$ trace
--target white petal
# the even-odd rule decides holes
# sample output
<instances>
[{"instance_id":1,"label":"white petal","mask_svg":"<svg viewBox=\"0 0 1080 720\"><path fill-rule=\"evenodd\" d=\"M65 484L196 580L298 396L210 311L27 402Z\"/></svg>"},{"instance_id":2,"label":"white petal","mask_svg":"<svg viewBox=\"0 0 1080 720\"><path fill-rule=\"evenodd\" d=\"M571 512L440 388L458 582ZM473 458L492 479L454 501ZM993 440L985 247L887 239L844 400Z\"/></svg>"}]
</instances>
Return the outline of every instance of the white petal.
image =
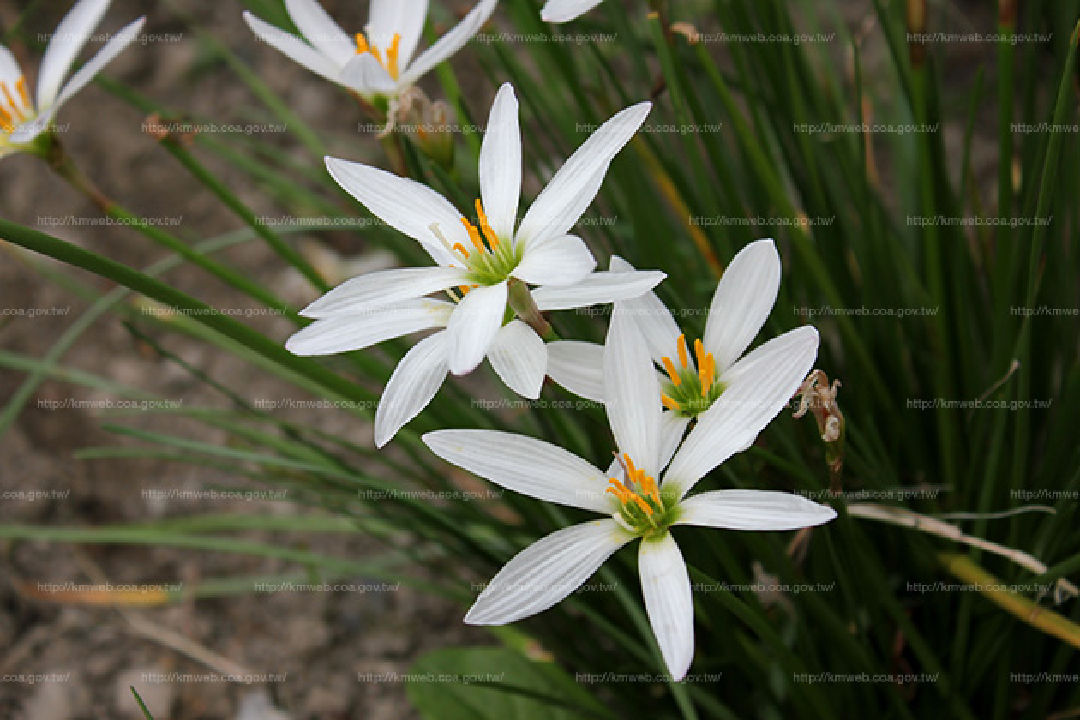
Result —
<instances>
[{"instance_id":1,"label":"white petal","mask_svg":"<svg viewBox=\"0 0 1080 720\"><path fill-rule=\"evenodd\" d=\"M489 583L465 617L465 623L477 625L501 625L517 621L552 607L577 589L617 550L632 538L610 518L606 518L561 529L533 543L509 561Z\"/></svg>"},{"instance_id":2,"label":"white petal","mask_svg":"<svg viewBox=\"0 0 1080 720\"><path fill-rule=\"evenodd\" d=\"M334 180L373 214L388 225L417 240L439 265L450 265L458 261L441 243L431 229L433 223L450 244L460 243L466 247L470 247L468 235L461 222L462 215L440 194L420 183L371 166L333 158L326 158L326 165Z\"/></svg>"},{"instance_id":3,"label":"white petal","mask_svg":"<svg viewBox=\"0 0 1080 720\"><path fill-rule=\"evenodd\" d=\"M17 61L8 48L0 44L0 82L6 83L10 90L14 90L16 84L23 75Z\"/></svg>"},{"instance_id":4,"label":"white petal","mask_svg":"<svg viewBox=\"0 0 1080 720\"><path fill-rule=\"evenodd\" d=\"M639 552L639 572L647 614L662 655L673 680L678 681L683 679L692 661L694 649L693 606L691 587L685 563L677 544L668 532L658 539L642 541Z\"/></svg>"},{"instance_id":5,"label":"white petal","mask_svg":"<svg viewBox=\"0 0 1080 720\"><path fill-rule=\"evenodd\" d=\"M64 79L78 54L102 19L109 5L109 0L79 0L59 23L45 50L39 69L36 98L38 110L51 106L57 97Z\"/></svg>"},{"instance_id":6,"label":"white petal","mask_svg":"<svg viewBox=\"0 0 1080 720\"><path fill-rule=\"evenodd\" d=\"M304 41L262 20L246 10L242 15L254 33L262 40L307 69L335 83L340 82L340 66L331 59Z\"/></svg>"},{"instance_id":7,"label":"white petal","mask_svg":"<svg viewBox=\"0 0 1080 720\"><path fill-rule=\"evenodd\" d=\"M381 95L392 95L396 93L397 84L386 70L371 53L354 54L352 58L346 62L340 73L340 83L364 96Z\"/></svg>"},{"instance_id":8,"label":"white petal","mask_svg":"<svg viewBox=\"0 0 1080 720\"><path fill-rule=\"evenodd\" d=\"M463 268L435 267L401 268L376 271L353 278L336 287L305 308L300 314L306 317L319 319L339 315L360 314L377 307L390 306L404 300L411 300L464 283L468 275Z\"/></svg>"},{"instance_id":9,"label":"white petal","mask_svg":"<svg viewBox=\"0 0 1080 720\"><path fill-rule=\"evenodd\" d=\"M400 35L399 53L398 60L400 68L404 68L412 57L421 35L428 11L428 0L371 0L369 21L365 29L368 41L373 45L383 50L390 46L395 34Z\"/></svg>"},{"instance_id":10,"label":"white petal","mask_svg":"<svg viewBox=\"0 0 1080 720\"><path fill-rule=\"evenodd\" d=\"M612 495L606 493L608 483L605 475L589 463L564 449L544 441L507 432L483 430L440 430L424 434L423 440L434 454L446 461L509 490L542 500L610 515L615 510Z\"/></svg>"},{"instance_id":11,"label":"white petal","mask_svg":"<svg viewBox=\"0 0 1080 720\"><path fill-rule=\"evenodd\" d=\"M649 291L637 297L620 301L627 314L632 316L645 338L653 359L659 363L663 357L672 357L676 352L677 339L681 331L671 312L653 292ZM631 264L617 256L612 256L609 267L612 272L631 272L636 271Z\"/></svg>"},{"instance_id":12,"label":"white petal","mask_svg":"<svg viewBox=\"0 0 1080 720\"><path fill-rule=\"evenodd\" d=\"M762 239L747 245L731 261L718 284L712 300L703 338L704 348L714 355L718 375L730 367L742 354L757 334L771 311L776 299L781 277L781 262L772 239Z\"/></svg>"},{"instance_id":13,"label":"white petal","mask_svg":"<svg viewBox=\"0 0 1080 720\"><path fill-rule=\"evenodd\" d=\"M500 87L491 109L480 153L478 171L483 205L491 227L499 238L510 241L513 237L521 186L522 161L518 103L511 85L506 83Z\"/></svg>"},{"instance_id":14,"label":"white petal","mask_svg":"<svg viewBox=\"0 0 1080 720\"><path fill-rule=\"evenodd\" d=\"M543 21L551 23L560 23L573 20L598 5L602 0L548 0L541 11Z\"/></svg>"},{"instance_id":15,"label":"white petal","mask_svg":"<svg viewBox=\"0 0 1080 720\"><path fill-rule=\"evenodd\" d=\"M599 271L591 273L578 283L566 286L547 285L532 290L533 298L540 310L562 310L583 307L636 297L650 290L665 278L666 274L660 271L636 271L632 273Z\"/></svg>"},{"instance_id":16,"label":"white petal","mask_svg":"<svg viewBox=\"0 0 1080 720\"><path fill-rule=\"evenodd\" d=\"M333 60L338 66L342 66L356 54L357 47L353 39L333 20L316 0L285 0L285 7L290 17L305 39L322 53Z\"/></svg>"},{"instance_id":17,"label":"white petal","mask_svg":"<svg viewBox=\"0 0 1080 720\"><path fill-rule=\"evenodd\" d=\"M594 402L602 403L604 390L603 373L603 345L579 341L555 341L547 344L548 356L548 375L557 383L573 394Z\"/></svg>"},{"instance_id":18,"label":"white petal","mask_svg":"<svg viewBox=\"0 0 1080 720\"><path fill-rule=\"evenodd\" d=\"M536 199L524 217L518 230L518 240L527 244L553 236L563 235L575 224L596 196L612 159L634 135L643 123L651 108L651 103L643 102L621 111L606 122L591 135L563 165Z\"/></svg>"},{"instance_id":19,"label":"white petal","mask_svg":"<svg viewBox=\"0 0 1080 720\"><path fill-rule=\"evenodd\" d=\"M449 31L430 47L419 55L403 72L399 81L399 85L410 85L437 65L450 57L462 47L477 33L493 12L498 0L481 0L463 19L460 23Z\"/></svg>"},{"instance_id":20,"label":"white petal","mask_svg":"<svg viewBox=\"0 0 1080 720\"><path fill-rule=\"evenodd\" d=\"M448 335L444 330L421 340L409 350L396 367L387 384L379 403L374 420L374 438L376 446L381 448L396 434L398 430L415 417L428 405L444 381L447 374Z\"/></svg>"},{"instance_id":21,"label":"white petal","mask_svg":"<svg viewBox=\"0 0 1080 720\"><path fill-rule=\"evenodd\" d=\"M409 302L403 302L394 307L375 309L362 314L341 316L319 320L292 335L286 343L286 349L295 354L305 356L324 355L360 349L397 337L434 327L446 326L453 304L429 299L422 299Z\"/></svg>"},{"instance_id":22,"label":"white petal","mask_svg":"<svg viewBox=\"0 0 1080 720\"><path fill-rule=\"evenodd\" d=\"M836 512L831 508L796 494L784 492L737 489L730 489L700 493L685 499L678 505L682 513L676 523L737 530L789 530L819 525L830 521L836 517Z\"/></svg>"},{"instance_id":23,"label":"white petal","mask_svg":"<svg viewBox=\"0 0 1080 720\"><path fill-rule=\"evenodd\" d=\"M665 410L661 414L660 432L661 436L661 451L660 468L667 466L681 442L686 429L691 418L681 416L674 412Z\"/></svg>"},{"instance_id":24,"label":"white petal","mask_svg":"<svg viewBox=\"0 0 1080 720\"><path fill-rule=\"evenodd\" d=\"M699 416L697 424L675 456L665 476L664 483L675 482L683 495L701 478L732 455L745 449L789 401L813 365L818 348L818 333L813 327L804 326L773 339L757 348L729 369L719 380L726 386L723 393L706 412Z\"/></svg>"},{"instance_id":25,"label":"white petal","mask_svg":"<svg viewBox=\"0 0 1080 720\"><path fill-rule=\"evenodd\" d=\"M547 346L531 327L519 320L514 320L499 329L488 352L488 358L493 368L506 385L523 397L534 399L539 397L547 366Z\"/></svg>"},{"instance_id":26,"label":"white petal","mask_svg":"<svg viewBox=\"0 0 1080 720\"><path fill-rule=\"evenodd\" d=\"M531 285L567 286L581 282L596 268L596 261L589 249L581 239L573 235L563 235L554 237L526 246L522 260L513 272L513 276Z\"/></svg>"},{"instance_id":27,"label":"white petal","mask_svg":"<svg viewBox=\"0 0 1080 720\"><path fill-rule=\"evenodd\" d=\"M452 313L447 327L451 338L449 361L451 374L459 375L469 373L478 366L487 353L501 325L506 311L507 295L507 283L504 281L492 286L473 288L458 304Z\"/></svg>"},{"instance_id":28,"label":"white petal","mask_svg":"<svg viewBox=\"0 0 1080 720\"><path fill-rule=\"evenodd\" d=\"M604 348L604 390L606 411L619 452L629 455L635 465L654 477L660 477L660 455L661 393L655 369L639 330L633 322L616 308L610 324Z\"/></svg>"}]
</instances>

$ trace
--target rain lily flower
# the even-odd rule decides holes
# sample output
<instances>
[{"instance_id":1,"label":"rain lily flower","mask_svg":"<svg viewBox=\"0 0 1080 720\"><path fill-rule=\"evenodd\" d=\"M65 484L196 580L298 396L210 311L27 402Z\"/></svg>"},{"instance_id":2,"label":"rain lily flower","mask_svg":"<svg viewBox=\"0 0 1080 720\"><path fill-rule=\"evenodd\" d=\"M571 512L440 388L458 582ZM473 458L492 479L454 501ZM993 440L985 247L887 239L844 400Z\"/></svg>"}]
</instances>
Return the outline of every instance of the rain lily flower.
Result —
<instances>
[{"instance_id":1,"label":"rain lily flower","mask_svg":"<svg viewBox=\"0 0 1080 720\"><path fill-rule=\"evenodd\" d=\"M603 354L607 414L617 449L617 461L606 473L565 450L544 441L510 433L482 430L443 430L425 434L423 439L436 456L508 489L540 499L598 513L607 517L561 529L535 542L511 559L486 587L464 619L469 624L500 625L517 621L553 606L583 584L606 559L625 544L640 538L639 571L647 613L667 668L675 680L684 678L693 656L693 605L687 569L669 528L676 525L694 525L733 530L787 530L823 524L836 516L832 509L791 493L738 489L709 491L686 496L698 481L733 454L745 449L790 399L815 360L819 335L811 326L794 330L795 343L763 345L741 369L741 381L726 390L680 445L680 435L662 418L660 385L642 334L620 305L615 308Z\"/></svg>"},{"instance_id":2,"label":"rain lily flower","mask_svg":"<svg viewBox=\"0 0 1080 720\"><path fill-rule=\"evenodd\" d=\"M522 168L518 104L510 84L502 85L492 107L479 158L480 199L475 203L476 223L465 217L438 193L416 182L370 166L328 157L326 166L337 182L383 222L418 241L437 264L433 267L401 268L370 273L348 280L304 309L301 314L318 320L291 337L285 347L299 355L321 355L360 349L384 340L431 328L445 328L420 342L407 353L389 381L375 417L375 442L380 447L429 403L449 372L459 376L473 371L486 356L505 384L523 397L538 398L547 366L547 346L531 326L514 317L524 303L537 312L583 307L638 296L656 286L666 275L656 271L594 272L596 261L581 239L568 233L598 193L610 162L643 123L651 107L647 102L625 109L604 123L562 166L517 224ZM424 296L444 291L449 301Z\"/></svg>"},{"instance_id":3,"label":"rain lily flower","mask_svg":"<svg viewBox=\"0 0 1080 720\"><path fill-rule=\"evenodd\" d=\"M641 330L655 364L661 368L661 402L665 410L665 422L684 430L691 419L707 411L727 392L746 380L746 368L756 362L760 352L781 352L800 343L799 330L781 335L740 359L766 320L775 302L781 275L781 262L772 239L762 239L746 245L732 260L718 283L710 305L703 337L689 342L670 312L653 292L618 303ZM604 394L604 377L601 371L602 345L577 341L557 341L549 344L549 376L578 396L600 402ZM612 258L611 271L632 271L633 267L619 258Z\"/></svg>"},{"instance_id":4,"label":"rain lily flower","mask_svg":"<svg viewBox=\"0 0 1080 720\"><path fill-rule=\"evenodd\" d=\"M109 0L79 0L58 25L45 50L39 70L35 97L32 102L26 79L11 52L0 44L0 157L16 152L32 150L32 142L50 128L57 112L62 105L92 80L101 70L137 37L145 21L144 16L121 29L84 65L65 83L66 78L77 56L109 8Z\"/></svg>"},{"instance_id":5,"label":"rain lily flower","mask_svg":"<svg viewBox=\"0 0 1080 720\"><path fill-rule=\"evenodd\" d=\"M542 18L545 22L560 23L572 20L587 12L599 4L602 0L547 0L541 11Z\"/></svg>"},{"instance_id":6,"label":"rain lily flower","mask_svg":"<svg viewBox=\"0 0 1080 720\"><path fill-rule=\"evenodd\" d=\"M395 98L409 88L422 76L455 53L475 35L493 12L498 0L481 0L462 21L426 50L414 58L428 11L428 0L371 0L368 22L363 32L349 36L315 0L285 0L286 11L303 36L298 38L245 11L244 19L259 38L309 70L349 89L370 100L376 97Z\"/></svg>"}]
</instances>

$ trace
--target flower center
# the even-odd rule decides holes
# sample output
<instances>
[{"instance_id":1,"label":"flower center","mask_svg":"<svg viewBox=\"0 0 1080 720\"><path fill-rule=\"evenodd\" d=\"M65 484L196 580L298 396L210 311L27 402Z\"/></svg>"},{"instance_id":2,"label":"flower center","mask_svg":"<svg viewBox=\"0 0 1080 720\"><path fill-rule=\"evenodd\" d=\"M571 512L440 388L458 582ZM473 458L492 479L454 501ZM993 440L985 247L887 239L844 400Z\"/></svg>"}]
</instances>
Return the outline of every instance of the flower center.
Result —
<instances>
[{"instance_id":1,"label":"flower center","mask_svg":"<svg viewBox=\"0 0 1080 720\"><path fill-rule=\"evenodd\" d=\"M0 127L6 133L12 133L17 126L29 120L33 114L32 105L28 93L25 78L21 76L16 82L14 93L6 82L0 82Z\"/></svg>"},{"instance_id":2,"label":"flower center","mask_svg":"<svg viewBox=\"0 0 1080 720\"><path fill-rule=\"evenodd\" d=\"M393 35L390 45L386 50L385 61L378 47L370 44L363 33L356 33L355 38L358 54L370 53L388 73L395 82L399 76L399 51L401 36L398 32Z\"/></svg>"},{"instance_id":3,"label":"flower center","mask_svg":"<svg viewBox=\"0 0 1080 720\"><path fill-rule=\"evenodd\" d=\"M473 288L483 285L487 286L494 285L507 279L522 259L522 250L511 241L500 239L491 227L483 208L481 200L477 198L475 205L477 216L476 226L467 217L462 217L461 221L469 236L471 249L459 242L451 244L434 224L430 228L443 245L468 271L473 284L458 286L463 295Z\"/></svg>"},{"instance_id":4,"label":"flower center","mask_svg":"<svg viewBox=\"0 0 1080 720\"><path fill-rule=\"evenodd\" d=\"M619 503L618 515L628 529L640 535L649 536L663 532L674 520L674 503L672 498L663 497L654 478L646 474L644 469L636 467L628 454L624 453L619 460L626 474L626 481L611 477L606 492L615 496Z\"/></svg>"},{"instance_id":5,"label":"flower center","mask_svg":"<svg viewBox=\"0 0 1080 720\"><path fill-rule=\"evenodd\" d=\"M694 351L697 364L697 370L690 366L686 339L684 334L678 337L677 344L678 368L669 357L663 357L662 362L670 380L665 385L661 400L664 406L682 416L693 417L705 411L723 393L724 385L716 380L716 368L714 356L710 353L706 353L702 341L698 338L694 343Z\"/></svg>"}]
</instances>

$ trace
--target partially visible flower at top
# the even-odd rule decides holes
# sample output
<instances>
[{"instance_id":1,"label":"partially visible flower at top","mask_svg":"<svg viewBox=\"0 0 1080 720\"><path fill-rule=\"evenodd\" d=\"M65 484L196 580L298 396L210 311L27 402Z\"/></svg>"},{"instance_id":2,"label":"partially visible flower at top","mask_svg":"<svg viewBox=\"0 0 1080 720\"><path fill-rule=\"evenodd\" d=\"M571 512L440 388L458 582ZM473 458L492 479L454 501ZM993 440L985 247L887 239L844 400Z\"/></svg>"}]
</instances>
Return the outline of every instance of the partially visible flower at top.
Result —
<instances>
[{"instance_id":1,"label":"partially visible flower at top","mask_svg":"<svg viewBox=\"0 0 1080 720\"><path fill-rule=\"evenodd\" d=\"M327 168L340 185L384 223L417 240L438 265L373 272L350 279L304 309L301 314L318 320L289 338L286 348L299 355L321 355L360 349L388 339L431 328L446 328L419 342L405 356L390 379L375 416L375 443L381 446L429 403L448 373L469 374L486 356L502 380L519 395L537 399L547 368L547 346L531 324L542 311L570 309L635 297L655 287L666 275L657 271L594 272L596 261L582 240L568 233L595 198L613 158L640 128L652 106L646 101L619 112L595 131L565 162L517 224L522 172L522 153L517 101L510 84L502 85L493 104L479 157L480 200L475 202L476 222L470 221L440 195L424 185L371 166L328 157ZM452 302L424 296L444 291Z\"/></svg>"},{"instance_id":2,"label":"partially visible flower at top","mask_svg":"<svg viewBox=\"0 0 1080 720\"><path fill-rule=\"evenodd\" d=\"M661 402L672 423L685 428L689 420L705 413L726 393L739 390L737 386L747 381L749 370L764 357L785 353L800 340L799 330L794 330L772 339L744 356L744 352L765 322L775 302L781 277L781 262L773 241L766 238L749 244L735 255L718 283L711 302L702 338L689 342L672 315L659 298L652 292L618 303L643 334L654 362L661 368ZM599 370L602 345L579 341L560 341L549 344L549 376L574 394L599 402L604 396L604 374ZM631 271L633 267L619 258L612 258L611 271Z\"/></svg>"},{"instance_id":3,"label":"partially visible flower at top","mask_svg":"<svg viewBox=\"0 0 1080 720\"><path fill-rule=\"evenodd\" d=\"M369 100L379 97L395 98L415 83L418 79L455 53L473 37L494 11L498 0L482 0L452 29L426 50L413 58L422 33L428 10L428 0L370 0L369 20L363 31L350 36L331 18L316 0L285 0L286 10L303 37L299 38L245 11L243 16L251 29L264 41L309 70L351 90Z\"/></svg>"},{"instance_id":4,"label":"partially visible flower at top","mask_svg":"<svg viewBox=\"0 0 1080 720\"><path fill-rule=\"evenodd\" d=\"M662 416L658 378L638 327L618 304L612 317L602 358L606 387L605 407L617 450L617 460L606 473L565 450L544 441L505 432L482 430L442 430L424 434L423 441L441 458L505 488L539 499L601 513L605 518L560 529L522 550L492 579L464 618L468 624L504 625L546 610L580 587L608 557L625 544L640 537L639 570L647 614L668 669L675 680L684 678L693 657L693 603L686 565L669 529L676 524L739 530L788 530L822 524L836 517L832 509L791 493L740 489L709 491L686 497L696 483L732 455L746 448L789 400L815 359L819 337L812 326L792 331L796 341L779 353L770 353L744 369L744 381L725 392L680 445L681 431Z\"/></svg>"},{"instance_id":5,"label":"partially visible flower at top","mask_svg":"<svg viewBox=\"0 0 1080 720\"><path fill-rule=\"evenodd\" d=\"M107 64L136 39L145 21L145 17L141 17L120 30L84 65L64 83L76 57L102 19L109 6L109 0L79 0L60 22L47 45L39 68L36 96L32 102L26 79L12 53L0 44L0 157L17 152L33 150L32 143L50 128L57 112L62 105L92 80Z\"/></svg>"},{"instance_id":6,"label":"partially visible flower at top","mask_svg":"<svg viewBox=\"0 0 1080 720\"><path fill-rule=\"evenodd\" d=\"M575 19L598 5L602 0L547 0L541 11L542 18L545 22L556 23L566 22Z\"/></svg>"}]
</instances>

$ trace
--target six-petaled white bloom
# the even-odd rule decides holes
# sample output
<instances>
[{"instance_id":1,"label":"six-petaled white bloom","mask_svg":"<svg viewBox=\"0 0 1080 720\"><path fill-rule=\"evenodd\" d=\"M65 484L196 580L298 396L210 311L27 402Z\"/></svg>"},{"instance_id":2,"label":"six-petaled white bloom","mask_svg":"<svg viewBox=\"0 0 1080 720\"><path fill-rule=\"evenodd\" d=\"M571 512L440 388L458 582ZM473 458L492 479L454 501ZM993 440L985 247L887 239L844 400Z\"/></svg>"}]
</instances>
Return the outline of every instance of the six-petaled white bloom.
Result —
<instances>
[{"instance_id":1,"label":"six-petaled white bloom","mask_svg":"<svg viewBox=\"0 0 1080 720\"><path fill-rule=\"evenodd\" d=\"M36 95L32 102L25 77L11 52L0 44L0 157L24 150L40 135L49 129L59 107L92 80L97 73L137 38L146 18L140 18L121 29L84 65L64 84L65 79L77 56L108 9L109 0L80 0L72 8L57 27L46 48L39 68Z\"/></svg>"},{"instance_id":2,"label":"six-petaled white bloom","mask_svg":"<svg viewBox=\"0 0 1080 720\"><path fill-rule=\"evenodd\" d=\"M486 587L464 619L470 624L499 625L517 621L553 606L583 584L604 561L626 543L640 537L639 571L647 613L668 670L676 680L684 678L693 656L693 606L687 568L668 528L682 524L741 530L787 530L823 524L836 516L832 509L791 493L737 489L717 490L686 496L699 480L732 455L746 448L792 397L816 357L818 334L812 327L798 328L782 352L762 353L741 368L739 380L724 391L680 445L680 433L662 418L659 381L642 334L620 305L615 308L603 354L607 414L618 451L618 461L606 473L565 450L540 440L494 430L443 430L425 434L424 441L434 453L449 462L508 489L540 499L603 514L605 518L564 528L544 537L513 557Z\"/></svg>"},{"instance_id":3,"label":"six-petaled white bloom","mask_svg":"<svg viewBox=\"0 0 1080 720\"><path fill-rule=\"evenodd\" d=\"M245 11L244 17L250 27L261 39L304 67L367 98L381 97L395 98L409 88L422 76L455 53L475 35L494 10L497 0L481 0L462 21L414 59L428 11L428 0L371 0L368 22L364 32L349 36L315 0L284 0L289 15L303 37L299 38L276 27Z\"/></svg>"},{"instance_id":4,"label":"six-petaled white bloom","mask_svg":"<svg viewBox=\"0 0 1080 720\"><path fill-rule=\"evenodd\" d=\"M575 19L598 5L602 0L547 0L541 11L542 18L545 22L556 23L566 22Z\"/></svg>"},{"instance_id":5,"label":"six-petaled white bloom","mask_svg":"<svg viewBox=\"0 0 1080 720\"><path fill-rule=\"evenodd\" d=\"M285 347L299 355L321 355L360 349L385 340L426 329L445 328L414 345L396 368L381 399L375 420L375 442L380 447L429 403L448 373L459 375L473 371L486 356L505 384L524 397L537 398L547 369L547 346L531 327L516 318L507 303L511 281L521 290L531 285L531 300L539 311L569 309L640 296L666 277L658 271L594 272L596 261L581 239L568 233L596 196L612 159L642 125L651 107L647 101L621 111L596 130L561 167L517 224L522 165L518 104L510 84L502 85L492 107L479 158L480 200L476 201L477 224L473 224L438 193L419 183L370 166L329 158L326 165L336 181L381 221L418 241L438 265L431 267L393 269L366 274L343 283L301 311L316 322L292 336ZM424 297L444 290L451 301Z\"/></svg>"},{"instance_id":6,"label":"six-petaled white bloom","mask_svg":"<svg viewBox=\"0 0 1080 720\"><path fill-rule=\"evenodd\" d=\"M661 402L665 409L665 423L682 432L691 419L704 413L726 392L739 391L738 384L754 380L746 370L766 358L785 355L802 342L801 329L779 335L743 357L744 352L764 324L775 302L781 277L781 262L773 241L767 238L748 244L732 260L718 283L709 308L703 337L689 344L671 313L653 292L620 302L621 309L635 322L642 333L654 362L665 370L661 374ZM599 402L604 398L604 379L601 369L602 345L578 341L558 341L549 344L549 376L575 394ZM634 269L622 259L612 257L611 271L629 271Z\"/></svg>"}]
</instances>

